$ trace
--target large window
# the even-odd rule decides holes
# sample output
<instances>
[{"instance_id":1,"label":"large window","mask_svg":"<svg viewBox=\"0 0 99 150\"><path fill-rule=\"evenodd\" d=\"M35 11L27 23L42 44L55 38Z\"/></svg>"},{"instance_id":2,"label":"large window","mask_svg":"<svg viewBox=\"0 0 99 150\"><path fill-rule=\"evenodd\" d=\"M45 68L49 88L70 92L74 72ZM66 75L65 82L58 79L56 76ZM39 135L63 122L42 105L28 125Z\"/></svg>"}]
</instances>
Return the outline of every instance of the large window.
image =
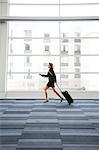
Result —
<instances>
[{"instance_id":1,"label":"large window","mask_svg":"<svg viewBox=\"0 0 99 150\"><path fill-rule=\"evenodd\" d=\"M34 22L36 21L24 22L20 21L16 22L9 22L9 38L8 56L7 79L7 91L31 91L35 90L39 91L43 88L47 81L47 78L41 78L38 73L42 73L46 74L48 70L47 66L50 61L54 64L54 68L57 76L57 80L62 89L78 90L91 91L99 91L99 67L96 65L99 64L99 21L48 21L47 18L52 17L75 17L80 16L78 17L87 16L99 16L99 4L98 0L9 0L9 16L18 17L46 17L46 21L40 21Z\"/></svg>"},{"instance_id":2,"label":"large window","mask_svg":"<svg viewBox=\"0 0 99 150\"><path fill-rule=\"evenodd\" d=\"M7 86L8 90L27 90L31 91L36 90L41 90L47 81L47 79L41 78L38 73L42 73L46 74L48 70L48 62L53 62L58 81L62 89L81 90L88 90L86 91L96 90L96 92L99 88L99 69L96 64L99 64L99 43L98 45L99 39L99 22L92 22L88 21L84 22L71 22L9 22L9 40L8 63L8 67Z\"/></svg>"},{"instance_id":3,"label":"large window","mask_svg":"<svg viewBox=\"0 0 99 150\"><path fill-rule=\"evenodd\" d=\"M99 1L97 0L10 0L10 10L9 12L10 16L44 16L48 17L53 16L71 16L99 16Z\"/></svg>"}]
</instances>

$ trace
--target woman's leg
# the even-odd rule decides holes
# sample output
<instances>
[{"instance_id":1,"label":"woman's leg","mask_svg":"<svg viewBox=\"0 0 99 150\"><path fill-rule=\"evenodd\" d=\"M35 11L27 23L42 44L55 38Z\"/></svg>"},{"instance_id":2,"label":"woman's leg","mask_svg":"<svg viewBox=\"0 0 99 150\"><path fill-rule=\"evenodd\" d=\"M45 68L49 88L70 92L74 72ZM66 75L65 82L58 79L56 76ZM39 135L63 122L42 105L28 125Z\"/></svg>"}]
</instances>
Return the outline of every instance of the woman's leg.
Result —
<instances>
[{"instance_id":1,"label":"woman's leg","mask_svg":"<svg viewBox=\"0 0 99 150\"><path fill-rule=\"evenodd\" d=\"M55 87L52 87L53 91L62 99L63 99L61 95L55 90Z\"/></svg>"},{"instance_id":2,"label":"woman's leg","mask_svg":"<svg viewBox=\"0 0 99 150\"><path fill-rule=\"evenodd\" d=\"M49 87L47 86L44 88L45 96L46 101L48 101L48 96L47 91Z\"/></svg>"}]
</instances>

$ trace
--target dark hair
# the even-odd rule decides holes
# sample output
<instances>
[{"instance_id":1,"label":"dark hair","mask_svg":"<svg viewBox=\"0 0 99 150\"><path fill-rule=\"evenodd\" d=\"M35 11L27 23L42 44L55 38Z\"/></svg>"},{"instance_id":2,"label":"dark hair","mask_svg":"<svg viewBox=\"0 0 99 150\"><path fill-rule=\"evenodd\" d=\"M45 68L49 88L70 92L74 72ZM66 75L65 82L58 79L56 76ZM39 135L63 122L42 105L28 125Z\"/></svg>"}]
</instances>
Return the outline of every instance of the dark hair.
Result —
<instances>
[{"instance_id":1,"label":"dark hair","mask_svg":"<svg viewBox=\"0 0 99 150\"><path fill-rule=\"evenodd\" d=\"M50 67L53 68L53 63L49 63Z\"/></svg>"}]
</instances>

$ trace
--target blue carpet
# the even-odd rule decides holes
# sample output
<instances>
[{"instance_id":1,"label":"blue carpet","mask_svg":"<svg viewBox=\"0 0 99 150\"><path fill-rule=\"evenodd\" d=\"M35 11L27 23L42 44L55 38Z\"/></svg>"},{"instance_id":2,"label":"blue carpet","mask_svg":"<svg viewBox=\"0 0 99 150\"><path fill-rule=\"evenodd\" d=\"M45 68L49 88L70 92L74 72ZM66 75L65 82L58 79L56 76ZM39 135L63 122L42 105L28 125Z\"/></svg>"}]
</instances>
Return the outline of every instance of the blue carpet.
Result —
<instances>
[{"instance_id":1,"label":"blue carpet","mask_svg":"<svg viewBox=\"0 0 99 150\"><path fill-rule=\"evenodd\" d=\"M43 103L43 100L32 100L28 99L30 100L0 100L0 150L99 150L99 101L97 100L75 100L75 101L70 107L65 100L61 103L57 100L51 100L47 103Z\"/></svg>"}]
</instances>

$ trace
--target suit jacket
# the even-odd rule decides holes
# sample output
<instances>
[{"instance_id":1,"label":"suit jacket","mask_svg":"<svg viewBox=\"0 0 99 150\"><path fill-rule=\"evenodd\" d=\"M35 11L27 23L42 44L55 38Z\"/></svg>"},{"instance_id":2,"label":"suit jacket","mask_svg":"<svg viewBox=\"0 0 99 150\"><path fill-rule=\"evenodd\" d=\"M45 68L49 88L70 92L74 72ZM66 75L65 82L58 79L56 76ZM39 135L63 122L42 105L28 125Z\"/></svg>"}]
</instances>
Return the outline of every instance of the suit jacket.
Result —
<instances>
[{"instance_id":1,"label":"suit jacket","mask_svg":"<svg viewBox=\"0 0 99 150\"><path fill-rule=\"evenodd\" d=\"M44 77L48 77L50 83L56 82L56 76L54 71L53 68L50 68L47 74L45 76L44 74L40 76Z\"/></svg>"}]
</instances>

